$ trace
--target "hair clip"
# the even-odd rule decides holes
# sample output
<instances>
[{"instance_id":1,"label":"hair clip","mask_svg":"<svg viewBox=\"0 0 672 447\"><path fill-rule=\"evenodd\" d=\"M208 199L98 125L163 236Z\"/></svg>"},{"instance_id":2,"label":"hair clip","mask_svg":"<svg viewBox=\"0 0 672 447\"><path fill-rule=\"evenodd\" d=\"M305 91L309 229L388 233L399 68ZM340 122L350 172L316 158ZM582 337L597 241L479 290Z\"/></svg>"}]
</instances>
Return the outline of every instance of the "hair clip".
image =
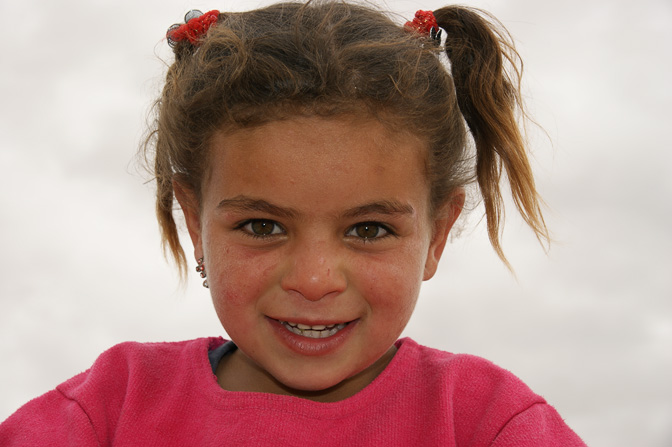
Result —
<instances>
[{"instance_id":1,"label":"hair clip","mask_svg":"<svg viewBox=\"0 0 672 447\"><path fill-rule=\"evenodd\" d=\"M441 37L441 30L438 25L435 17L432 11L428 11L418 10L415 14L413 21L407 21L404 27L408 30L417 32L423 35L428 35L434 42L440 43Z\"/></svg>"},{"instance_id":2,"label":"hair clip","mask_svg":"<svg viewBox=\"0 0 672 447\"><path fill-rule=\"evenodd\" d=\"M167 31L166 35L169 46L174 47L180 41L188 40L193 45L197 45L199 40L206 34L210 27L217 22L219 15L219 11L215 9L204 14L198 10L192 10L187 12L184 19L186 23L172 25Z\"/></svg>"}]
</instances>

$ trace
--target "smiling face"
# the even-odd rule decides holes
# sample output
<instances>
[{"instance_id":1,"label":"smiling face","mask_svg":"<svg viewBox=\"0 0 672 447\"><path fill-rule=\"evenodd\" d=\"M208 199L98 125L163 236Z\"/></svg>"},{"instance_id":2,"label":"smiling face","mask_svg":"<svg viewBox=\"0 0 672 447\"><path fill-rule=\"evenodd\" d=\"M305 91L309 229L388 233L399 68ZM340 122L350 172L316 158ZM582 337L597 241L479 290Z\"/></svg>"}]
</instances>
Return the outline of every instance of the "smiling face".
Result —
<instances>
[{"instance_id":1,"label":"smiling face","mask_svg":"<svg viewBox=\"0 0 672 447\"><path fill-rule=\"evenodd\" d=\"M204 256L212 299L221 323L239 349L224 362L217 373L224 388L300 395L311 390L316 400L336 400L353 394L372 381L394 354L393 344L408 322L416 302L422 280L433 276L450 227L461 209L459 196L441 219L429 219L429 189L424 172L425 142L409 134L393 133L378 121L342 117L338 118L299 118L271 122L259 127L218 134L212 140L208 172L202 186L201 202L176 182L176 194L183 208L197 258Z\"/></svg>"}]
</instances>

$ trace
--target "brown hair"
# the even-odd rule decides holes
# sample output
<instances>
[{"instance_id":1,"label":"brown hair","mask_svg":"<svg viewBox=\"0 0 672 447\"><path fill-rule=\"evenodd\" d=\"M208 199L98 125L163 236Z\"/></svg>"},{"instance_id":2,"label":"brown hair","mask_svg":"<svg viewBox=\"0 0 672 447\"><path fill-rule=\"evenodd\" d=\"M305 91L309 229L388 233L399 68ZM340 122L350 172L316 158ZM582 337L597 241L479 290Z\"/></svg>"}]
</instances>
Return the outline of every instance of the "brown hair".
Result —
<instances>
[{"instance_id":1,"label":"brown hair","mask_svg":"<svg viewBox=\"0 0 672 447\"><path fill-rule=\"evenodd\" d=\"M163 93L156 103L156 120L145 145L145 157L154 159L154 173L157 183L157 212L164 248L168 248L183 272L186 264L173 216L174 196L172 182L176 177L199 197L207 160L208 144L214 132L223 128L239 128L298 115L330 116L362 111L424 137L428 143L427 169L432 210L437 211L456 189L476 179L485 205L488 235L497 254L508 265L499 242L503 209L500 181L504 166L516 207L540 240L549 240L517 118L522 109L519 85L522 66L508 34L496 21L480 11L452 5L433 12L446 37L444 49L429 37L410 31L373 8L334 0L303 3L282 3L244 13L223 14L196 47L185 40L174 45L175 61L169 68ZM475 168L467 143L467 126L473 136L476 152ZM450 70L447 65L442 53L449 57Z\"/></svg>"}]
</instances>

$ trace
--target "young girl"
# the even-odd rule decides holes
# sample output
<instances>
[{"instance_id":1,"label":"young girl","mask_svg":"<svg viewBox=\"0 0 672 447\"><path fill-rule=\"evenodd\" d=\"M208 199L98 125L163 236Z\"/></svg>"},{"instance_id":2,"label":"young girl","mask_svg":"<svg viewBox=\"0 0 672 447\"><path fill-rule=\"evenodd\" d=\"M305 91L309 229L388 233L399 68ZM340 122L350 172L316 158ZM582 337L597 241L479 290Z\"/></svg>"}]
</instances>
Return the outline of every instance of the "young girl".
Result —
<instances>
[{"instance_id":1,"label":"young girl","mask_svg":"<svg viewBox=\"0 0 672 447\"><path fill-rule=\"evenodd\" d=\"M506 263L498 238L502 204L499 181L504 167L517 209L540 239L548 238L516 118L520 103L518 70L507 76L506 65L518 59L506 35L475 11L455 6L419 13L403 26L369 7L333 2L279 4L247 13L189 12L183 24L170 27L167 37L175 52L149 143L157 182L157 212L164 242L184 272L188 260L179 241L173 211L175 198L180 204L194 248L194 261L211 294L218 317L231 339L207 338L176 343L119 345L101 355L91 368L24 406L0 426L0 445L279 445L567 446L584 445L553 408L510 373L476 357L435 351L399 337L411 315L423 281L433 277L450 231L465 203L465 186L476 180L485 206L488 231L494 249Z\"/></svg>"}]
</instances>

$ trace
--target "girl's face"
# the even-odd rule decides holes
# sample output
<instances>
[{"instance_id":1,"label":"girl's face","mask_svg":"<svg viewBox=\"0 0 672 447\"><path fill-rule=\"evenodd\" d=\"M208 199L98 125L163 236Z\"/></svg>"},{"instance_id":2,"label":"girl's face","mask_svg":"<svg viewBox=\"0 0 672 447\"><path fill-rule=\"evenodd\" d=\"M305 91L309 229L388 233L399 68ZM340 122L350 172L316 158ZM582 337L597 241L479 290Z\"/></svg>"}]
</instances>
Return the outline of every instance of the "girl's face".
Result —
<instances>
[{"instance_id":1,"label":"girl's face","mask_svg":"<svg viewBox=\"0 0 672 447\"><path fill-rule=\"evenodd\" d=\"M332 118L298 118L272 122L255 128L217 134L212 141L208 172L203 183L201 203L196 203L193 196L177 184L175 189L185 214L197 258L204 256L212 300L223 327L239 348L226 362L225 388L301 395L304 391L334 390L331 400L347 397L370 383L395 354L393 344L408 322L416 302L422 281L434 275L449 230L462 207L461 193L438 219L429 219L429 189L424 171L425 142L406 133L393 133L378 121L351 117Z\"/></svg>"}]
</instances>

